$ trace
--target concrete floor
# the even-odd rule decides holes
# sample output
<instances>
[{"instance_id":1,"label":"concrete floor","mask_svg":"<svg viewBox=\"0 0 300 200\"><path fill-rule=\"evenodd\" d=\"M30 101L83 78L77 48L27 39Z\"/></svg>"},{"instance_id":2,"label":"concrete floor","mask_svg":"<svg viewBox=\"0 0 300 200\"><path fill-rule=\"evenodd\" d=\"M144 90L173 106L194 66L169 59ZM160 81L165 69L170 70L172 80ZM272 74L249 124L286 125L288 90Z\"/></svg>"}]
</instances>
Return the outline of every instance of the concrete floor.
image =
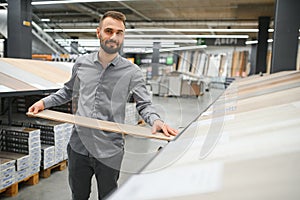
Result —
<instances>
[{"instance_id":1,"label":"concrete floor","mask_svg":"<svg viewBox=\"0 0 300 200\"><path fill-rule=\"evenodd\" d=\"M159 113L166 123L179 130L182 130L212 103L224 90L214 89L197 98L195 97L182 97L178 98L174 97L161 97L153 96L153 102ZM0 199L7 200L71 200L71 195L68 183L68 170L66 170L53 172L49 178L40 178L40 182L36 185L32 186L22 185L19 188L19 194L15 197L4 197L0 196ZM125 140L125 153L119 181L119 185L122 185L132 174L136 173L157 154L158 148L168 144L167 142L131 137L127 136ZM91 197L90 195L90 200L97 200L97 191L95 178L93 179Z\"/></svg>"}]
</instances>

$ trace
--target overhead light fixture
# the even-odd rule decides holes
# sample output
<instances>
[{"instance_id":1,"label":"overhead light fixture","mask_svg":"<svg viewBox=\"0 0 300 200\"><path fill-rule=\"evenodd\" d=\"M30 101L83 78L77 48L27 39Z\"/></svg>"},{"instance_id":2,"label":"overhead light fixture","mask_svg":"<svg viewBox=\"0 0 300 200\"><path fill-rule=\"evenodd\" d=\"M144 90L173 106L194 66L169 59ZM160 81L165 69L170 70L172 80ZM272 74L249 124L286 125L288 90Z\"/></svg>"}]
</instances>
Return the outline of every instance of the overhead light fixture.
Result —
<instances>
[{"instance_id":1,"label":"overhead light fixture","mask_svg":"<svg viewBox=\"0 0 300 200\"><path fill-rule=\"evenodd\" d=\"M167 29L153 28L145 29L147 28L143 29L127 29L124 31L129 33L142 32L229 32L227 33L242 32L246 33L249 32L259 32L259 29ZM42 29L46 32L79 32L77 33L84 32L89 32L93 33L97 30L95 29ZM268 32L273 33L274 31L274 29L268 29ZM218 37L220 38L224 37L222 36ZM211 36L213 38L217 38L212 36ZM229 38L233 38L231 37L226 37ZM300 33L300 28L299 31Z\"/></svg>"},{"instance_id":2,"label":"overhead light fixture","mask_svg":"<svg viewBox=\"0 0 300 200\"><path fill-rule=\"evenodd\" d=\"M62 46L71 46L72 42L77 42L79 46L84 47L99 47L99 40L97 39L56 39L55 41L58 43ZM125 41L124 42L124 47L153 47L153 40L127 40ZM161 40L160 42L162 47L167 48L174 47L181 47L177 44L174 44L176 43L172 40Z\"/></svg>"},{"instance_id":3,"label":"overhead light fixture","mask_svg":"<svg viewBox=\"0 0 300 200\"><path fill-rule=\"evenodd\" d=\"M231 33L238 32L249 33L253 32L254 33L259 32L259 29L174 29L154 28L138 28L136 29L126 29L125 31L130 33L141 32L224 32ZM92 28L94 29L44 29L45 32L95 32L96 30L96 28ZM274 32L274 29L269 29L268 32Z\"/></svg>"},{"instance_id":4,"label":"overhead light fixture","mask_svg":"<svg viewBox=\"0 0 300 200\"><path fill-rule=\"evenodd\" d=\"M119 1L117 2L122 1L131 1L129 0L63 0L59 1L60 0L56 1L34 1L30 3L35 6L44 5L60 4L64 4L81 3L85 3L102 2L114 2ZM0 3L0 6L8 6L8 3Z\"/></svg>"},{"instance_id":5,"label":"overhead light fixture","mask_svg":"<svg viewBox=\"0 0 300 200\"><path fill-rule=\"evenodd\" d=\"M259 42L256 40L252 40L254 41L246 41L245 43L246 45L257 44Z\"/></svg>"},{"instance_id":6,"label":"overhead light fixture","mask_svg":"<svg viewBox=\"0 0 300 200\"><path fill-rule=\"evenodd\" d=\"M112 2L121 1L119 0L62 0L60 1L36 1L32 2L32 5L43 5L60 4L64 4L81 3L85 3L102 2ZM128 0L120 0L123 1L130 1Z\"/></svg>"},{"instance_id":7,"label":"overhead light fixture","mask_svg":"<svg viewBox=\"0 0 300 200\"><path fill-rule=\"evenodd\" d=\"M44 32L79 32L77 33L82 32L96 32L96 28L92 29L43 29Z\"/></svg>"},{"instance_id":8,"label":"overhead light fixture","mask_svg":"<svg viewBox=\"0 0 300 200\"><path fill-rule=\"evenodd\" d=\"M202 45L198 46L189 46L181 47L173 48L159 49L160 52L165 52L176 51L189 50L202 49L207 48L207 45ZM146 53L153 53L153 50L152 49L145 52Z\"/></svg>"},{"instance_id":9,"label":"overhead light fixture","mask_svg":"<svg viewBox=\"0 0 300 200\"><path fill-rule=\"evenodd\" d=\"M44 22L50 22L50 19L48 18L42 18L41 21Z\"/></svg>"},{"instance_id":10,"label":"overhead light fixture","mask_svg":"<svg viewBox=\"0 0 300 200\"><path fill-rule=\"evenodd\" d=\"M172 43L181 43L192 44L197 43L197 40L193 39L166 39L162 40L156 39L127 39L123 42L130 43L138 43L138 42L142 44L145 43L151 43L158 42L167 44ZM77 42L81 43L86 42L86 43L90 42L94 42L99 44L99 39L55 39L56 42Z\"/></svg>"},{"instance_id":11,"label":"overhead light fixture","mask_svg":"<svg viewBox=\"0 0 300 200\"><path fill-rule=\"evenodd\" d=\"M178 34L176 35L125 35L125 38L246 38L246 39L250 37L247 35L188 35Z\"/></svg>"},{"instance_id":12,"label":"overhead light fixture","mask_svg":"<svg viewBox=\"0 0 300 200\"><path fill-rule=\"evenodd\" d=\"M150 29L144 28L138 28L136 29L126 29L126 32L257 32L260 30L256 29L173 29L155 28L148 28Z\"/></svg>"},{"instance_id":13,"label":"overhead light fixture","mask_svg":"<svg viewBox=\"0 0 300 200\"><path fill-rule=\"evenodd\" d=\"M245 44L247 45L254 44L258 44L258 40L254 40L252 41L246 41ZM273 42L273 39L268 39L267 42L269 43Z\"/></svg>"},{"instance_id":14,"label":"overhead light fixture","mask_svg":"<svg viewBox=\"0 0 300 200\"><path fill-rule=\"evenodd\" d=\"M247 45L254 44L258 44L258 40L254 40L252 41L246 41L245 44ZM272 43L273 41L273 39L268 39L267 41L268 43ZM300 40L300 36L299 35L298 40Z\"/></svg>"}]
</instances>

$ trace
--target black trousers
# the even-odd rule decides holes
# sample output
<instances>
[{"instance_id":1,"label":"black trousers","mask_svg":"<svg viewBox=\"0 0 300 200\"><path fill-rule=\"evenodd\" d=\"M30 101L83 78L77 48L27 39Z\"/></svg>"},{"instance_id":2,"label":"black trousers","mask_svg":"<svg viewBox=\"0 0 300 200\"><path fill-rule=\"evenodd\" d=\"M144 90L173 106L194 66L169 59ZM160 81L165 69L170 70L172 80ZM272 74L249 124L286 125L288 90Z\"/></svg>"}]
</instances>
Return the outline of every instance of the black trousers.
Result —
<instances>
[{"instance_id":1,"label":"black trousers","mask_svg":"<svg viewBox=\"0 0 300 200\"><path fill-rule=\"evenodd\" d=\"M98 189L98 196L99 200L102 199L110 193L117 188L117 181L119 177L120 168L111 167L107 165L95 158L79 154L72 150L69 144L67 149L68 153L68 157L69 183L71 189L72 195L72 200L88 200L90 195L91 189L91 180L93 175L95 175L97 181ZM118 159L121 165L123 155Z\"/></svg>"}]
</instances>

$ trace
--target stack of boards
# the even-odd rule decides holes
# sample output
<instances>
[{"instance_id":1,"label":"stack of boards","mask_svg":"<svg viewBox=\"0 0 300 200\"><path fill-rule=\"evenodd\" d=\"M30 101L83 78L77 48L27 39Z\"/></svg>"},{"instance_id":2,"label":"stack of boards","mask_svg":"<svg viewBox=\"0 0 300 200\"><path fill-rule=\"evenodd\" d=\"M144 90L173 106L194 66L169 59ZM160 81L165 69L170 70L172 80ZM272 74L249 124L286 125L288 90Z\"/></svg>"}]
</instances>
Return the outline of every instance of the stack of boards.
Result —
<instances>
[{"instance_id":1,"label":"stack of boards","mask_svg":"<svg viewBox=\"0 0 300 200\"><path fill-rule=\"evenodd\" d=\"M249 199L263 200L268 199L300 199L300 175L299 171L300 161L300 72L291 71L261 76L255 76L237 80L231 84L217 100L191 124L187 128L176 140L172 141L139 173L131 177L126 183L110 196L109 200L118 199L128 195L132 199L162 199L207 200L212 199L216 200Z\"/></svg>"},{"instance_id":2,"label":"stack of boards","mask_svg":"<svg viewBox=\"0 0 300 200\"><path fill-rule=\"evenodd\" d=\"M71 75L72 63L54 62L50 62L34 60L24 59L0 58L0 93L13 92L17 92L32 91L50 89L57 89L61 87L63 83L64 83L69 79Z\"/></svg>"}]
</instances>

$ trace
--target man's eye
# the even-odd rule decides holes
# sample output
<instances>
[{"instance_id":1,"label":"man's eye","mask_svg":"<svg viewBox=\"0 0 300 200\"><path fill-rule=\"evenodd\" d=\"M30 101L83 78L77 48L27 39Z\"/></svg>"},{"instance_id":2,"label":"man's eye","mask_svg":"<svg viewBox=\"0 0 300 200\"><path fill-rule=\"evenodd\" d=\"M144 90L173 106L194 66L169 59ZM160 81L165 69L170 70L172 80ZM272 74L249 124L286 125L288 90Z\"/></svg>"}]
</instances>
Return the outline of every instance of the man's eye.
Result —
<instances>
[{"instance_id":1,"label":"man's eye","mask_svg":"<svg viewBox=\"0 0 300 200\"><path fill-rule=\"evenodd\" d=\"M106 29L108 30L105 30L106 33L112 33L112 30Z\"/></svg>"}]
</instances>

